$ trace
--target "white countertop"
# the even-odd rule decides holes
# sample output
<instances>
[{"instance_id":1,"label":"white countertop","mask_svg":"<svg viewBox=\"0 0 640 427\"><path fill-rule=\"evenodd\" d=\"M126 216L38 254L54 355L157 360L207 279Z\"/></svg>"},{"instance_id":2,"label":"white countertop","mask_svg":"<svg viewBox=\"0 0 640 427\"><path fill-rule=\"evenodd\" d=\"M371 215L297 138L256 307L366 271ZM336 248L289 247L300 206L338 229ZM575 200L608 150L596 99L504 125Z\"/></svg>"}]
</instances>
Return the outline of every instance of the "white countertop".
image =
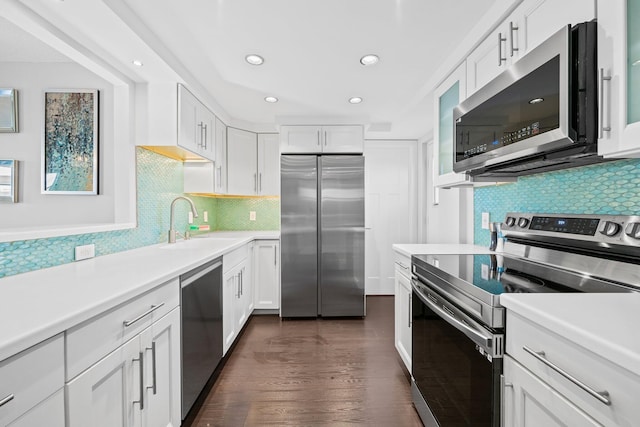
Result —
<instances>
[{"instance_id":1,"label":"white countertop","mask_svg":"<svg viewBox=\"0 0 640 427\"><path fill-rule=\"evenodd\" d=\"M280 231L250 231L246 232L215 232L185 242L181 241L173 245L163 244L144 247L8 277L0 279L0 357L0 361L149 290L198 266L255 239L279 239Z\"/></svg>"},{"instance_id":2,"label":"white countertop","mask_svg":"<svg viewBox=\"0 0 640 427\"><path fill-rule=\"evenodd\" d=\"M502 305L523 317L566 338L575 343L640 376L640 334L638 330L640 323L640 293L614 293L608 294L586 293L565 293L563 294L504 294L499 298Z\"/></svg>"},{"instance_id":3,"label":"white countertop","mask_svg":"<svg viewBox=\"0 0 640 427\"><path fill-rule=\"evenodd\" d=\"M393 244L393 249L397 252L406 256L410 256L416 254L442 254L440 255L449 254L487 254L494 253L487 248L471 244Z\"/></svg>"}]
</instances>

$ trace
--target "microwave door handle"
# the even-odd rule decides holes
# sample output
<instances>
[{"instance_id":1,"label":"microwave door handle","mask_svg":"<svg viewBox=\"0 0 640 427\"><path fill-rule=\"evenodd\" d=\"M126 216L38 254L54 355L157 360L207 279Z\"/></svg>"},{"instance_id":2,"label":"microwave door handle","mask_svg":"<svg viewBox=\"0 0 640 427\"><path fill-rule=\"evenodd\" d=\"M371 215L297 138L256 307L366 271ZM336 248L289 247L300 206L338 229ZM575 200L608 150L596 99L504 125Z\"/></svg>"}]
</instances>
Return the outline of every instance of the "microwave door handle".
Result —
<instances>
[{"instance_id":1,"label":"microwave door handle","mask_svg":"<svg viewBox=\"0 0 640 427\"><path fill-rule=\"evenodd\" d=\"M475 343L485 348L491 348L492 346L493 337L482 334L456 318L433 302L415 287L413 287L414 291L420 296L421 301L427 305L449 324L463 333Z\"/></svg>"}]
</instances>

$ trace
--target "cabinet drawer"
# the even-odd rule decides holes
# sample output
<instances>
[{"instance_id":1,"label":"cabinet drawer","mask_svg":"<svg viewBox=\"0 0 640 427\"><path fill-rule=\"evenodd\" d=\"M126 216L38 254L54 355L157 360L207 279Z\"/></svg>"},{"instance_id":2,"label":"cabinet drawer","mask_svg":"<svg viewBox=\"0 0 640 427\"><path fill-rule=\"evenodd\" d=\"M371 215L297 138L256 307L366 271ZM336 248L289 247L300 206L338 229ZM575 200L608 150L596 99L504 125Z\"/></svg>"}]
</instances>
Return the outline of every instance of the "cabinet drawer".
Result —
<instances>
[{"instance_id":1,"label":"cabinet drawer","mask_svg":"<svg viewBox=\"0 0 640 427\"><path fill-rule=\"evenodd\" d=\"M408 278L412 277L411 276L411 258L396 252L394 256L396 271Z\"/></svg>"},{"instance_id":2,"label":"cabinet drawer","mask_svg":"<svg viewBox=\"0 0 640 427\"><path fill-rule=\"evenodd\" d=\"M637 402L637 398L640 394L640 377L626 370L586 348L579 346L568 339L529 321L515 313L507 311L507 330L506 351L512 357L582 410L604 425L635 426L640 418L640 407ZM575 383L581 383L596 392L607 391L610 404L603 403ZM547 363L530 353L537 352ZM548 365L553 363L555 368Z\"/></svg>"},{"instance_id":3,"label":"cabinet drawer","mask_svg":"<svg viewBox=\"0 0 640 427\"><path fill-rule=\"evenodd\" d=\"M154 321L159 319L179 305L179 292L181 287L177 278L89 320L67 331L66 343L67 357L67 380L70 380L150 325Z\"/></svg>"},{"instance_id":4,"label":"cabinet drawer","mask_svg":"<svg viewBox=\"0 0 640 427\"><path fill-rule=\"evenodd\" d=\"M0 363L0 402L6 402L0 406L0 425L4 426L14 420L63 387L64 383L64 344L63 335L60 334L5 360Z\"/></svg>"},{"instance_id":5,"label":"cabinet drawer","mask_svg":"<svg viewBox=\"0 0 640 427\"><path fill-rule=\"evenodd\" d=\"M248 245L244 245L226 254L223 255L223 273L224 275L248 257Z\"/></svg>"}]
</instances>

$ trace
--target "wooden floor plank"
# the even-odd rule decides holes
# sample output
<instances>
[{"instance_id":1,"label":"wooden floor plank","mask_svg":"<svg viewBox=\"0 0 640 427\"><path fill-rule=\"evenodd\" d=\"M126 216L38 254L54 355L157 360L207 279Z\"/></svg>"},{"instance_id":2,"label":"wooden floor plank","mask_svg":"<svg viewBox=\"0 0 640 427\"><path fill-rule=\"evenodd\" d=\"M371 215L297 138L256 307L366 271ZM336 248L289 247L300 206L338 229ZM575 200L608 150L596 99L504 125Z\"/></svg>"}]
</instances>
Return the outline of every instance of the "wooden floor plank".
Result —
<instances>
[{"instance_id":1,"label":"wooden floor plank","mask_svg":"<svg viewBox=\"0 0 640 427\"><path fill-rule=\"evenodd\" d=\"M376 296L367 298L367 316L363 319L327 319L283 320L276 316L253 316L192 424L198 427L231 426L331 426L355 425L378 426L422 426L419 418L412 405L408 375L394 347L394 297Z\"/></svg>"}]
</instances>

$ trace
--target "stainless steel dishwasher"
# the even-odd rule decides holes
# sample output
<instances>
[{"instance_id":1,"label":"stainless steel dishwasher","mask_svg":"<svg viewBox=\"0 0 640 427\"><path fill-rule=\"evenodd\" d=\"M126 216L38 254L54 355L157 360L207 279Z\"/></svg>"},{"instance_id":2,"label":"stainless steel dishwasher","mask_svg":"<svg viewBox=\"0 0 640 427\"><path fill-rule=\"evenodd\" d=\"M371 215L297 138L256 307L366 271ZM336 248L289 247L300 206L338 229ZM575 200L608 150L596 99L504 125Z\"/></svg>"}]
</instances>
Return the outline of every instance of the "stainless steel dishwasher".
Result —
<instances>
[{"instance_id":1,"label":"stainless steel dishwasher","mask_svg":"<svg viewBox=\"0 0 640 427\"><path fill-rule=\"evenodd\" d=\"M223 353L222 296L222 258L218 258L180 276L181 286L181 321L182 389L182 419L184 420L220 361Z\"/></svg>"}]
</instances>

